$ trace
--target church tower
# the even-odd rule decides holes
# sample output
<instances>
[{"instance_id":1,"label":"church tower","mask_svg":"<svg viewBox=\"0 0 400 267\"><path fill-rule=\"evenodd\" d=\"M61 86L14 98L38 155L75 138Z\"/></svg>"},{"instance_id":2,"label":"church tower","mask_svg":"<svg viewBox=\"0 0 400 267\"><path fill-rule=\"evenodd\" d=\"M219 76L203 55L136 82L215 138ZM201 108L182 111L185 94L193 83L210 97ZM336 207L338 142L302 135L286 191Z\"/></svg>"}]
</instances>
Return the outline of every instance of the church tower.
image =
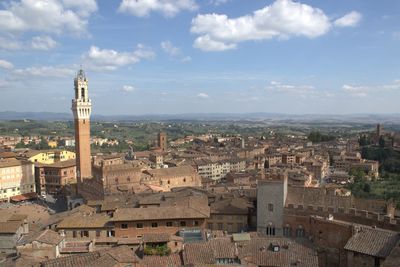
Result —
<instances>
[{"instance_id":1,"label":"church tower","mask_svg":"<svg viewBox=\"0 0 400 267\"><path fill-rule=\"evenodd\" d=\"M92 177L91 162L90 135L90 125L91 105L91 101L88 96L88 81L82 68L77 74L74 80L75 97L72 101L72 109L74 118L75 130L75 146L76 150L77 172L77 177L78 183L82 183L83 179Z\"/></svg>"}]
</instances>

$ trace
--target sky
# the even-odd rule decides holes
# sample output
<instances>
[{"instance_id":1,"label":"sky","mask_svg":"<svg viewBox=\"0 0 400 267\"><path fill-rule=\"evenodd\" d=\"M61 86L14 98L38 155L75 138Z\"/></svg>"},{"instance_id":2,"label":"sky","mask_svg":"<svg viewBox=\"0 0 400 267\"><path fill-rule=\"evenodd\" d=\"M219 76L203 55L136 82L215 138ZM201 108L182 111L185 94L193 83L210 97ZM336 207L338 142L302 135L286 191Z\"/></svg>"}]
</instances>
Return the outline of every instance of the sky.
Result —
<instances>
[{"instance_id":1,"label":"sky","mask_svg":"<svg viewBox=\"0 0 400 267\"><path fill-rule=\"evenodd\" d=\"M196 113L248 113L257 112L302 114L400 113L400 1L394 0L161 0L0 0L0 111L70 112L74 78L81 65L89 80L89 95L92 100L93 114L116 115Z\"/></svg>"}]
</instances>

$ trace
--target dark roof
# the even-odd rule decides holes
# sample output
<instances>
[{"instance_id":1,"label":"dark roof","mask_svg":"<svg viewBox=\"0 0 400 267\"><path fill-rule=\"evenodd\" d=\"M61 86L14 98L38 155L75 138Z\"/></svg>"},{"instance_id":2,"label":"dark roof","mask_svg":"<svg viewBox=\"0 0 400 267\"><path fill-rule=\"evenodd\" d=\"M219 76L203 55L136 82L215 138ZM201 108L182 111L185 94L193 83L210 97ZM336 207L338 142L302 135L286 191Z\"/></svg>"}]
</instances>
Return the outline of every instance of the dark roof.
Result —
<instances>
[{"instance_id":1,"label":"dark roof","mask_svg":"<svg viewBox=\"0 0 400 267\"><path fill-rule=\"evenodd\" d=\"M381 266L384 267L399 267L400 259L400 243L398 243L394 249L393 248L391 252L389 255L385 260Z\"/></svg>"},{"instance_id":2,"label":"dark roof","mask_svg":"<svg viewBox=\"0 0 400 267\"><path fill-rule=\"evenodd\" d=\"M377 229L366 227L360 227L356 233L349 239L344 248L348 250L368 255L382 258L386 258L390 253L400 239L400 234L396 232L381 229Z\"/></svg>"}]
</instances>

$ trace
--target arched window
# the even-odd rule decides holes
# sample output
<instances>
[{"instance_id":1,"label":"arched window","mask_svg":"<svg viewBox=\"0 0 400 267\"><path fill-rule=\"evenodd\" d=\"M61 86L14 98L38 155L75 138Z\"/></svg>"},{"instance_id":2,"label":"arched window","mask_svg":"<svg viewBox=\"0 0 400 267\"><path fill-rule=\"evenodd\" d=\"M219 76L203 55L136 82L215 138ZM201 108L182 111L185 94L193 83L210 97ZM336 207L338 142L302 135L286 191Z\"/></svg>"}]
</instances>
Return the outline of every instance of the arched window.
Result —
<instances>
[{"instance_id":1,"label":"arched window","mask_svg":"<svg viewBox=\"0 0 400 267\"><path fill-rule=\"evenodd\" d=\"M296 230L296 237L303 237L305 236L305 232L303 227L302 225L298 225L297 229Z\"/></svg>"},{"instance_id":2,"label":"arched window","mask_svg":"<svg viewBox=\"0 0 400 267\"><path fill-rule=\"evenodd\" d=\"M292 234L291 232L292 230L289 224L286 224L283 229L283 235L286 236L290 237Z\"/></svg>"},{"instance_id":3,"label":"arched window","mask_svg":"<svg viewBox=\"0 0 400 267\"><path fill-rule=\"evenodd\" d=\"M269 222L266 228L266 234L271 236L275 236L275 226L270 222Z\"/></svg>"},{"instance_id":4,"label":"arched window","mask_svg":"<svg viewBox=\"0 0 400 267\"><path fill-rule=\"evenodd\" d=\"M85 89L83 88L81 88L81 98L85 98Z\"/></svg>"}]
</instances>

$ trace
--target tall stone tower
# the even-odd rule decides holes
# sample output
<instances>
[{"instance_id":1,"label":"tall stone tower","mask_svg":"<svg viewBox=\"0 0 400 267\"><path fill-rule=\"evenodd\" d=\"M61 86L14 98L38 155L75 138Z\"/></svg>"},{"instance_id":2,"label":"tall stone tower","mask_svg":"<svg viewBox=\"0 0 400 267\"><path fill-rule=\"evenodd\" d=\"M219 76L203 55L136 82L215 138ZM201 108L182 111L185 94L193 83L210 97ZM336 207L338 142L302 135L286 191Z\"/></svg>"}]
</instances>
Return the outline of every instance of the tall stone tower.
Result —
<instances>
[{"instance_id":1,"label":"tall stone tower","mask_svg":"<svg viewBox=\"0 0 400 267\"><path fill-rule=\"evenodd\" d=\"M81 183L83 179L92 177L91 162L90 135L90 125L91 105L91 101L88 96L88 81L82 68L77 74L74 80L75 97L72 101L72 109L74 117L75 129L75 143L76 151L77 171L77 175L78 183Z\"/></svg>"},{"instance_id":2,"label":"tall stone tower","mask_svg":"<svg viewBox=\"0 0 400 267\"><path fill-rule=\"evenodd\" d=\"M167 140L167 134L164 132L159 132L158 135L158 145L160 149L164 152L166 152L168 147Z\"/></svg>"}]
</instances>

